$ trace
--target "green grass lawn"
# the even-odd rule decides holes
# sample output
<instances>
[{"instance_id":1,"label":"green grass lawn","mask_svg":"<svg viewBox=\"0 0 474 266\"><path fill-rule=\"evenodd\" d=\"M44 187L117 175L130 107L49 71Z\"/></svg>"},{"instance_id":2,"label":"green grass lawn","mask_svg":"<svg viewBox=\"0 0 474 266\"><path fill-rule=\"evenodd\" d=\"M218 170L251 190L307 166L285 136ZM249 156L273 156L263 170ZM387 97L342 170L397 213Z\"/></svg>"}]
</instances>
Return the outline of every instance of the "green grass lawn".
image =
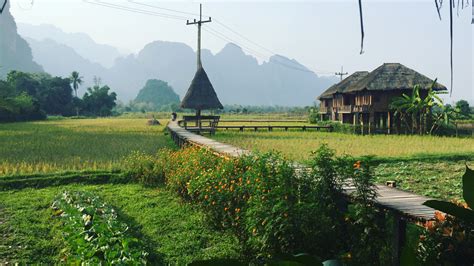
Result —
<instances>
[{"instance_id":1,"label":"green grass lawn","mask_svg":"<svg viewBox=\"0 0 474 266\"><path fill-rule=\"evenodd\" d=\"M175 147L169 137L165 135L164 126L146 126L146 119L140 118L127 119L113 118L104 118L102 119L65 119L33 122L0 124L0 159L0 176L7 175L38 173L47 173L70 170L111 170L119 166L123 157L135 150L139 150L150 153L155 152L162 147ZM161 122L166 124L166 119Z\"/></svg>"},{"instance_id":2,"label":"green grass lawn","mask_svg":"<svg viewBox=\"0 0 474 266\"><path fill-rule=\"evenodd\" d=\"M288 158L295 161L304 162L310 158L311 151L316 150L321 144L326 143L340 155L346 154L356 157L368 155L375 155L379 164L375 168L376 178L381 184L388 180L396 181L400 188L420 194L443 199L462 199L461 179L466 163L474 168L474 138L457 138L449 137L380 135L366 136L329 132L308 132L296 131L290 132L276 131L270 132L266 131L256 132L249 131L243 132L225 131L218 131L213 138L222 142L227 143L253 151L268 151L275 150L280 152Z\"/></svg>"},{"instance_id":3,"label":"green grass lawn","mask_svg":"<svg viewBox=\"0 0 474 266\"><path fill-rule=\"evenodd\" d=\"M212 258L237 258L242 254L237 240L232 234L215 230L209 227L203 213L190 205L181 203L174 194L164 189L157 189L145 188L138 184L122 185L74 185L34 189L14 190L0 192L0 264L7 262L40 263L55 264L61 260L60 255L61 251L65 246L61 232L60 221L52 215L51 204L56 195L65 190L80 190L91 191L113 206L118 210L119 217L131 227L131 231L147 248L150 256L156 263L160 261L171 265L184 265L194 260Z\"/></svg>"}]
</instances>

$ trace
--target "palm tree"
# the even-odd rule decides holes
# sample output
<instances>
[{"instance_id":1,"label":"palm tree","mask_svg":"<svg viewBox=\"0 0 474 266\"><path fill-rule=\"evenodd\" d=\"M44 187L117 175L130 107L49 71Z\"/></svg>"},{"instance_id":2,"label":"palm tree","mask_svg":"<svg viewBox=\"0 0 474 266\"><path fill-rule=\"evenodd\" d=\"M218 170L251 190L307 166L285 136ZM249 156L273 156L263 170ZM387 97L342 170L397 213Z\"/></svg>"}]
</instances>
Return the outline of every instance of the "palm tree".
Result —
<instances>
[{"instance_id":1,"label":"palm tree","mask_svg":"<svg viewBox=\"0 0 474 266\"><path fill-rule=\"evenodd\" d=\"M83 78L77 71L73 71L71 74L70 79L71 84L75 92L75 96L77 99L77 91L79 87L83 82Z\"/></svg>"}]
</instances>

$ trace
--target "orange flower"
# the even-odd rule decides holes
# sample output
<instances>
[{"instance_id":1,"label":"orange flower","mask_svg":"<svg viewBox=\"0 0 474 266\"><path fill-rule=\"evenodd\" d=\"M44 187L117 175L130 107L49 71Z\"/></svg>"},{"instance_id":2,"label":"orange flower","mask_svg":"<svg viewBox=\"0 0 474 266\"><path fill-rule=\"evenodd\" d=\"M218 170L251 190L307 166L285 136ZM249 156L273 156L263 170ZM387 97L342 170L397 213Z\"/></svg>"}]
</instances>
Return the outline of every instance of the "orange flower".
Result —
<instances>
[{"instance_id":1,"label":"orange flower","mask_svg":"<svg viewBox=\"0 0 474 266\"><path fill-rule=\"evenodd\" d=\"M214 205L217 203L214 201L213 200L211 204Z\"/></svg>"},{"instance_id":2,"label":"orange flower","mask_svg":"<svg viewBox=\"0 0 474 266\"><path fill-rule=\"evenodd\" d=\"M356 169L360 169L361 165L361 163L362 162L358 161L356 162L355 162L353 166L355 170Z\"/></svg>"},{"instance_id":3,"label":"orange flower","mask_svg":"<svg viewBox=\"0 0 474 266\"><path fill-rule=\"evenodd\" d=\"M241 209L240 208L236 208L235 211L237 213L239 213Z\"/></svg>"},{"instance_id":4,"label":"orange flower","mask_svg":"<svg viewBox=\"0 0 474 266\"><path fill-rule=\"evenodd\" d=\"M209 196L207 195L205 195L204 199L205 197L205 200L207 200Z\"/></svg>"},{"instance_id":5,"label":"orange flower","mask_svg":"<svg viewBox=\"0 0 474 266\"><path fill-rule=\"evenodd\" d=\"M224 211L228 211L228 209L230 208L226 207L225 206Z\"/></svg>"},{"instance_id":6,"label":"orange flower","mask_svg":"<svg viewBox=\"0 0 474 266\"><path fill-rule=\"evenodd\" d=\"M426 223L425 221L424 227L430 231L430 232L434 232L435 227L434 229L435 224L434 221L427 221Z\"/></svg>"},{"instance_id":7,"label":"orange flower","mask_svg":"<svg viewBox=\"0 0 474 266\"><path fill-rule=\"evenodd\" d=\"M445 221L446 219L446 215L438 211L435 211L435 216L436 220L440 221L441 222Z\"/></svg>"}]
</instances>

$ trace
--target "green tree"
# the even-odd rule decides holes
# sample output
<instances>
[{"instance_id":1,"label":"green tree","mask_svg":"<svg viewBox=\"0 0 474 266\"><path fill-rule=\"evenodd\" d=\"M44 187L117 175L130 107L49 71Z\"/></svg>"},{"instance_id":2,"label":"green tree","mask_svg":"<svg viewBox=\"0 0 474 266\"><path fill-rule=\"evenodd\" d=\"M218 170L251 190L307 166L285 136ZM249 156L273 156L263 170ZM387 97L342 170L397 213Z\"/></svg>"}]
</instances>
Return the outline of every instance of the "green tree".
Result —
<instances>
[{"instance_id":1,"label":"green tree","mask_svg":"<svg viewBox=\"0 0 474 266\"><path fill-rule=\"evenodd\" d=\"M412 91L411 95L403 94L399 97L394 98L390 105L391 109L395 111L395 116L399 116L401 120L406 126L407 128L411 128L411 134L417 133L421 135L432 132L432 130L428 130L428 128L433 122L433 108L436 107L443 110L444 106L442 99L436 94L440 93L433 89L436 83L436 79L428 90L425 96L423 96L421 91L422 89L419 85L415 85ZM441 119L444 116L440 116Z\"/></svg>"},{"instance_id":2,"label":"green tree","mask_svg":"<svg viewBox=\"0 0 474 266\"><path fill-rule=\"evenodd\" d=\"M456 108L460 109L459 110L459 113L463 118L468 119L469 119L471 114L471 110L469 104L466 100L460 100L456 102Z\"/></svg>"},{"instance_id":3,"label":"green tree","mask_svg":"<svg viewBox=\"0 0 474 266\"><path fill-rule=\"evenodd\" d=\"M115 92L109 93L110 89L108 86L98 87L100 86L95 86L91 88L88 88L83 98L83 107L86 114L98 116L109 116L112 114L112 110L116 105L117 96Z\"/></svg>"},{"instance_id":4,"label":"green tree","mask_svg":"<svg viewBox=\"0 0 474 266\"><path fill-rule=\"evenodd\" d=\"M70 76L69 78L73 89L74 89L75 95L75 97L79 97L77 95L77 91L80 85L82 85L83 81L83 77L81 76L80 75L77 71L73 71Z\"/></svg>"}]
</instances>

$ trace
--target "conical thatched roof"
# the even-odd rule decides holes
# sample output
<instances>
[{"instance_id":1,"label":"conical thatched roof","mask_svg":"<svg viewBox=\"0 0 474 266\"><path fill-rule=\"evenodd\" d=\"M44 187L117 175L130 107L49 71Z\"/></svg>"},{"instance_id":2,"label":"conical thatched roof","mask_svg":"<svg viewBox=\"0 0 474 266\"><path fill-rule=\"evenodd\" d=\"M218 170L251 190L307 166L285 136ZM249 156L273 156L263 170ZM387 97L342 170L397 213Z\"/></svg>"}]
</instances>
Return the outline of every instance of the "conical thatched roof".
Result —
<instances>
[{"instance_id":1,"label":"conical thatched roof","mask_svg":"<svg viewBox=\"0 0 474 266\"><path fill-rule=\"evenodd\" d=\"M202 67L199 67L196 73L186 94L181 103L181 108L200 110L219 109L223 109L223 106L219 100L213 87L205 71Z\"/></svg>"},{"instance_id":2,"label":"conical thatched roof","mask_svg":"<svg viewBox=\"0 0 474 266\"><path fill-rule=\"evenodd\" d=\"M343 92L352 85L354 84L369 74L369 72L367 71L357 71L340 82L330 87L319 96L318 99L323 99L332 98L333 93L341 93Z\"/></svg>"},{"instance_id":3,"label":"conical thatched roof","mask_svg":"<svg viewBox=\"0 0 474 266\"><path fill-rule=\"evenodd\" d=\"M362 79L348 87L345 92L353 92L365 90L374 91L383 91L394 90L411 89L416 85L420 85L422 88L427 89L432 86L433 80L399 63L384 63L384 64L368 74ZM446 87L436 82L434 90L446 90Z\"/></svg>"}]
</instances>

